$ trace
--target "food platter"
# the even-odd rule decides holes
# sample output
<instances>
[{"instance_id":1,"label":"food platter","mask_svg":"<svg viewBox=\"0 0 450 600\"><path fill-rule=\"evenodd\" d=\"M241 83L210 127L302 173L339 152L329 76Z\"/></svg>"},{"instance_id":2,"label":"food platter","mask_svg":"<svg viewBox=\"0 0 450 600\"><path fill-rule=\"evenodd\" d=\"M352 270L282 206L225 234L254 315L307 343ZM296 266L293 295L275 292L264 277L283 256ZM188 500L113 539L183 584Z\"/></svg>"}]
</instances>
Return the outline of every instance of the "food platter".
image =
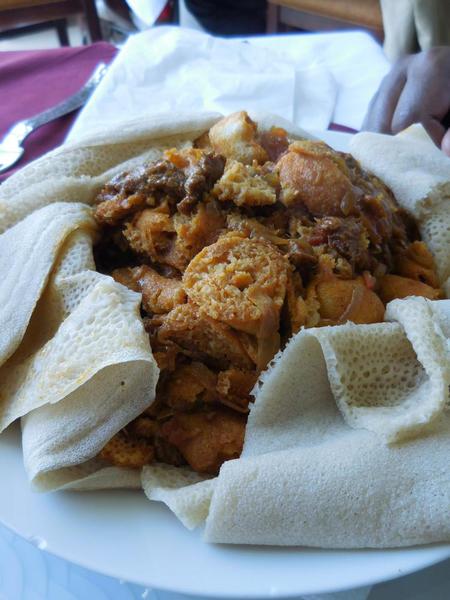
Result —
<instances>
[{"instance_id":1,"label":"food platter","mask_svg":"<svg viewBox=\"0 0 450 600\"><path fill-rule=\"evenodd\" d=\"M227 546L206 545L201 538L201 531L188 532L164 506L147 501L142 493L117 491L39 495L31 491L23 468L18 427L12 427L0 437L1 473L7 492L0 496L0 521L41 548L84 566L118 578L165 590L208 596L245 598L290 597L301 594L336 591L369 584L409 573L449 557L450 545L442 545L394 550L335 551L294 548ZM327 133L323 138L337 149L347 150L349 135L339 133Z\"/></svg>"}]
</instances>

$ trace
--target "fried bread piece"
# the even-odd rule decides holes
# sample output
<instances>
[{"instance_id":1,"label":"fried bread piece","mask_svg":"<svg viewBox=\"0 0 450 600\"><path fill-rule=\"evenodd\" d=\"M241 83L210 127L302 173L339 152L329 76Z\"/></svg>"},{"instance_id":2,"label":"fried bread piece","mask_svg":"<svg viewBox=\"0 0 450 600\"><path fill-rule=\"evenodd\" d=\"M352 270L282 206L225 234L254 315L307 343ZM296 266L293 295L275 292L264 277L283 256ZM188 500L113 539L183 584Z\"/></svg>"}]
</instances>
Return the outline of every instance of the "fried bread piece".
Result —
<instances>
[{"instance_id":1,"label":"fried bread piece","mask_svg":"<svg viewBox=\"0 0 450 600\"><path fill-rule=\"evenodd\" d=\"M307 286L306 302L310 307L314 307L319 316L319 321L314 323L307 322L307 326L320 325L330 325L341 324L347 321L351 321L358 324L374 323L383 321L385 309L383 304L377 294L367 286L367 282L362 276L355 279L341 279L330 273L321 273Z\"/></svg>"},{"instance_id":2,"label":"fried bread piece","mask_svg":"<svg viewBox=\"0 0 450 600\"><path fill-rule=\"evenodd\" d=\"M219 394L219 398L221 403L233 409L244 413L248 413L248 405L252 398L250 394L256 383L258 375L256 371L243 371L233 367L218 374L216 390Z\"/></svg>"},{"instance_id":3,"label":"fried bread piece","mask_svg":"<svg viewBox=\"0 0 450 600\"><path fill-rule=\"evenodd\" d=\"M252 369L254 365L238 336L228 325L212 319L206 315L200 313L199 308L190 302L176 307L169 313L162 317L157 335L158 341L163 345L171 342L176 344L194 358L204 361L209 361L221 369L226 369L232 365L244 369Z\"/></svg>"},{"instance_id":4,"label":"fried bread piece","mask_svg":"<svg viewBox=\"0 0 450 600\"><path fill-rule=\"evenodd\" d=\"M225 226L225 216L217 208L214 202L199 204L194 212L189 216L178 213L173 216L173 224L176 234L169 246L168 250L160 260L182 272L187 266L192 258L204 247L214 242L217 238L222 230Z\"/></svg>"},{"instance_id":5,"label":"fried bread piece","mask_svg":"<svg viewBox=\"0 0 450 600\"><path fill-rule=\"evenodd\" d=\"M234 159L244 164L250 165L255 161L261 164L268 160L268 154L261 145L257 142L257 127L256 123L252 121L246 112L242 111L232 114L220 120L210 129L209 134L210 143L215 151L229 159Z\"/></svg>"},{"instance_id":6,"label":"fried bread piece","mask_svg":"<svg viewBox=\"0 0 450 600\"><path fill-rule=\"evenodd\" d=\"M242 450L246 421L245 416L224 408L218 408L207 412L185 413L178 413L162 425L160 434L166 441L177 448L192 469L200 473L216 475L222 463L227 460L238 458Z\"/></svg>"},{"instance_id":7,"label":"fried bread piece","mask_svg":"<svg viewBox=\"0 0 450 600\"><path fill-rule=\"evenodd\" d=\"M141 290L138 279L135 277L136 269L141 269L141 267L133 268L127 267L119 268L112 271L111 275L115 281L136 292L141 292Z\"/></svg>"},{"instance_id":8,"label":"fried bread piece","mask_svg":"<svg viewBox=\"0 0 450 600\"><path fill-rule=\"evenodd\" d=\"M128 434L137 437L146 439L153 440L157 434L158 430L158 424L155 419L149 417L145 415L142 415L138 417L128 425L127 424L126 430Z\"/></svg>"},{"instance_id":9,"label":"fried bread piece","mask_svg":"<svg viewBox=\"0 0 450 600\"><path fill-rule=\"evenodd\" d=\"M350 321L359 324L375 323L383 321L384 317L384 307L381 301L375 292L367 288L362 279L358 278L354 280L345 280L337 279L329 282L322 282L317 287L317 297L320 303L320 312L322 321L329 321L339 323Z\"/></svg>"},{"instance_id":10,"label":"fried bread piece","mask_svg":"<svg viewBox=\"0 0 450 600\"><path fill-rule=\"evenodd\" d=\"M190 263L183 276L183 284L190 299L200 307L201 312L216 320L224 322L237 329L258 336L270 320L270 327L278 328L279 312L284 302L289 264L275 246L264 240L254 240L231 234L222 237L215 243L203 249Z\"/></svg>"},{"instance_id":11,"label":"fried bread piece","mask_svg":"<svg viewBox=\"0 0 450 600\"><path fill-rule=\"evenodd\" d=\"M115 466L131 468L139 468L154 461L154 449L152 444L146 440L128 436L125 431L120 431L114 436L110 440L99 453L99 458Z\"/></svg>"},{"instance_id":12,"label":"fried bread piece","mask_svg":"<svg viewBox=\"0 0 450 600\"><path fill-rule=\"evenodd\" d=\"M344 161L324 143L306 140L292 143L289 147L289 151L281 157L277 163L282 191L281 200L287 207L300 203L304 204L314 216L342 216L342 204L353 198L354 192L346 166Z\"/></svg>"},{"instance_id":13,"label":"fried bread piece","mask_svg":"<svg viewBox=\"0 0 450 600\"><path fill-rule=\"evenodd\" d=\"M140 291L142 294L142 307L149 313L154 313L161 314L169 312L177 305L182 304L186 301L186 296L181 281L173 278L163 277L153 269L146 265L139 266L141 267L117 269L112 274L115 280L135 291Z\"/></svg>"},{"instance_id":14,"label":"fried bread piece","mask_svg":"<svg viewBox=\"0 0 450 600\"><path fill-rule=\"evenodd\" d=\"M268 162L264 167L260 167L256 164L250 165L245 165L235 160L228 160L223 176L216 183L211 193L221 201L231 201L237 206L262 206L275 204L277 200L277 192L279 185L278 175L276 171L267 167Z\"/></svg>"},{"instance_id":15,"label":"fried bread piece","mask_svg":"<svg viewBox=\"0 0 450 600\"><path fill-rule=\"evenodd\" d=\"M439 283L435 268L433 256L424 243L420 241L415 241L407 247L404 253L397 255L394 259L395 270L398 275L418 281L434 288L439 288Z\"/></svg>"},{"instance_id":16,"label":"fried bread piece","mask_svg":"<svg viewBox=\"0 0 450 600\"><path fill-rule=\"evenodd\" d=\"M168 211L163 210L161 206L155 209L145 209L139 212L125 225L123 234L129 244L130 248L137 253L148 257L156 262L167 252L174 234L174 227L172 219Z\"/></svg>"},{"instance_id":17,"label":"fried bread piece","mask_svg":"<svg viewBox=\"0 0 450 600\"><path fill-rule=\"evenodd\" d=\"M393 274L387 274L380 278L379 283L379 293L380 297L385 304L396 298L404 298L408 296L421 296L432 300L436 300L442 298L442 291L438 288L434 288L427 284L417 280Z\"/></svg>"},{"instance_id":18,"label":"fried bread piece","mask_svg":"<svg viewBox=\"0 0 450 600\"><path fill-rule=\"evenodd\" d=\"M195 361L193 363L180 365L170 377L162 393L162 397L167 405L178 410L188 410L193 408L196 404L212 402L216 399L217 395L216 391L217 379L216 374L209 369L202 363Z\"/></svg>"}]
</instances>

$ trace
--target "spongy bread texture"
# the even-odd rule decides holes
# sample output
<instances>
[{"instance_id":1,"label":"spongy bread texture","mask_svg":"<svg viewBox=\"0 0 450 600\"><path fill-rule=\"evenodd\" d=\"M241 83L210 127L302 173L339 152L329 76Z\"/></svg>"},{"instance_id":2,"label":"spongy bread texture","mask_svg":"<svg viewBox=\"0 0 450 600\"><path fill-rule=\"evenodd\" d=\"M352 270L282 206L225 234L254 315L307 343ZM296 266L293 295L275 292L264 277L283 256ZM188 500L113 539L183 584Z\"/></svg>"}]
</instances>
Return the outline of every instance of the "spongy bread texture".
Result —
<instances>
[{"instance_id":1,"label":"spongy bread texture","mask_svg":"<svg viewBox=\"0 0 450 600\"><path fill-rule=\"evenodd\" d=\"M441 195L433 193L430 197L430 201L424 216L419 219L421 235L423 239L428 245L435 258L438 275L444 289L446 297L450 297L450 253L448 249L450 248L450 189Z\"/></svg>"},{"instance_id":2,"label":"spongy bread texture","mask_svg":"<svg viewBox=\"0 0 450 600\"><path fill-rule=\"evenodd\" d=\"M209 542L294 545L343 548L402 546L450 540L450 464L447 457L450 447L450 415L443 409L420 435L393 445L386 444L378 432L349 427L336 405L335 377L340 375L341 393L357 400L370 391L370 406L362 406L372 413L360 415L364 426L378 425L375 415L392 412L394 421L402 406L409 401L407 393L396 397L389 393L389 388L404 376L415 386L429 378L424 368L420 380L415 379L418 360L402 327L397 322L380 325L402 342L403 357L394 365L401 373L386 373L391 385L383 382L384 372L372 367L374 325L357 326L369 333L358 340L358 353L352 356L365 369L371 368L370 379L365 375L347 380L341 375L347 363L339 364L338 372L331 376L336 365L324 345L328 330L304 330L295 336L264 376L249 418L244 449L241 459L224 464L216 482L206 526L205 537ZM422 319L421 298L394 302L390 312L391 319L400 311L407 311L406 317ZM446 330L450 316L450 300L428 303L439 306L439 337ZM333 348L340 337L343 343L349 334L353 337L356 326L349 324L333 328ZM385 367L390 362L388 357L380 359ZM371 390L365 387L366 382L373 386Z\"/></svg>"},{"instance_id":3,"label":"spongy bread texture","mask_svg":"<svg viewBox=\"0 0 450 600\"><path fill-rule=\"evenodd\" d=\"M163 464L156 464L142 468L142 486L149 500L164 502L188 529L193 529L206 520L213 491L217 478L207 479L187 468L178 468Z\"/></svg>"},{"instance_id":4,"label":"spongy bread texture","mask_svg":"<svg viewBox=\"0 0 450 600\"><path fill-rule=\"evenodd\" d=\"M33 487L36 491L71 490L74 491L82 491L114 489L130 489L141 490L141 475L139 470L122 468L105 465L103 461L93 458L79 465L68 467L46 472L43 476L39 475L32 483Z\"/></svg>"},{"instance_id":5,"label":"spongy bread texture","mask_svg":"<svg viewBox=\"0 0 450 600\"><path fill-rule=\"evenodd\" d=\"M158 372L139 314L140 296L117 283L111 278L90 270L77 270L92 263L92 255L86 245L87 240L82 235L73 235L62 256L57 261L55 271L36 311L37 323L43 322L44 310L52 309L53 335L34 353L26 357L14 355L3 368L3 390L8 421L23 415L22 424L24 461L29 476L37 489L45 490L67 485L70 481L80 479L80 465L95 456L108 440L129 421L137 416L153 401ZM97 485L104 485L107 473L95 479ZM112 480L112 487L117 486L120 479L116 473ZM131 481L129 474L124 473L123 486ZM94 477L90 477L89 486L94 487ZM61 321L55 329L55 317ZM76 466L72 474L68 468ZM39 328L30 327L30 332Z\"/></svg>"},{"instance_id":6,"label":"spongy bread texture","mask_svg":"<svg viewBox=\"0 0 450 600\"><path fill-rule=\"evenodd\" d=\"M79 229L89 232L93 230L94 223L88 207L78 204L70 205L58 203L39 212L28 216L24 221L0 236L0 271L2 275L0 290L0 326L2 333L0 340L0 366L17 350L24 335L36 305L43 291L53 265L54 259L68 235ZM0 419L1 429L5 428Z\"/></svg>"},{"instance_id":7,"label":"spongy bread texture","mask_svg":"<svg viewBox=\"0 0 450 600\"><path fill-rule=\"evenodd\" d=\"M390 547L405 546L450 540L450 519L449 514L450 478L448 457L450 450L450 418L448 414L442 418L432 435L394 447L381 445L374 434L344 427L337 417L332 422L332 433L318 441L324 427L322 419L314 421L313 416L304 411L303 416L316 433L316 443L259 455L228 462L223 466L215 488L205 531L205 539L210 542L245 544L302 545L327 548ZM323 403L313 412L329 414Z\"/></svg>"},{"instance_id":8,"label":"spongy bread texture","mask_svg":"<svg viewBox=\"0 0 450 600\"><path fill-rule=\"evenodd\" d=\"M393 301L388 305L385 318L398 322L359 326L350 323L342 327L327 327L310 332L319 340L326 361L329 381L338 407L347 423L356 428L365 428L377 433L389 442L395 442L417 434L431 426L444 409L447 401L450 381L450 354L448 350L446 335L440 326L427 300L413 297L402 301ZM439 301L447 306L450 314L450 300Z\"/></svg>"},{"instance_id":9,"label":"spongy bread texture","mask_svg":"<svg viewBox=\"0 0 450 600\"><path fill-rule=\"evenodd\" d=\"M255 389L256 401L250 414L243 455L255 453L252 426L269 427L271 433L265 441L265 447L271 450L284 449L290 430L295 441L299 433L298 424L291 420L290 413L298 402L314 402L315 397L331 396L344 421L353 428L363 428L378 434L380 441L397 442L432 429L444 412L450 383L450 329L448 321L450 317L450 300L434 301L414 297L403 300L396 300L387 305L386 318L394 322L368 325L356 325L349 323L339 326L304 330L295 336L262 375ZM295 371L302 382L296 397L285 393L288 377ZM272 432L273 422L282 422L283 431ZM280 412L280 397L286 405L281 411L285 417L275 414ZM315 435L302 430L302 436ZM325 420L327 429L332 425Z\"/></svg>"}]
</instances>

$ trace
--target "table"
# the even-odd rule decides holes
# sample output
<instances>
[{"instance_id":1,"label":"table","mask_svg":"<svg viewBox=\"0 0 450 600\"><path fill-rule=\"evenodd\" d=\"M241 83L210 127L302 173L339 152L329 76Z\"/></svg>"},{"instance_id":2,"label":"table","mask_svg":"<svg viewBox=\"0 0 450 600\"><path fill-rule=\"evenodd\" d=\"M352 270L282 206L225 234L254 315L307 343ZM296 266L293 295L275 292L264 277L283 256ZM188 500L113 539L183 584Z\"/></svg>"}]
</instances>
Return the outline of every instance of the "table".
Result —
<instances>
[{"instance_id":1,"label":"table","mask_svg":"<svg viewBox=\"0 0 450 600\"><path fill-rule=\"evenodd\" d=\"M83 85L99 62L110 63L118 51L115 47L105 42L100 42L87 46L72 48L64 48L53 50L0 52L0 59L0 139L11 126L18 121L32 116L60 102L78 90ZM20 162L6 173L0 174L0 181L4 180L18 169L63 142L67 132L76 118L76 113L71 113L38 129L29 136L25 143L25 152Z\"/></svg>"},{"instance_id":2,"label":"table","mask_svg":"<svg viewBox=\"0 0 450 600\"><path fill-rule=\"evenodd\" d=\"M0 600L104 600L108 599L121 600L147 599L154 600L174 600L181 596L146 589L141 586L116 580L85 569L48 554L0 525ZM109 44L103 42L84 47L32 52L9 52L0 54L0 96L2 100L2 110L0 114L0 137L16 121L30 116L53 105L77 90L86 81L97 62L111 62L118 50ZM444 600L450 598L450 560L415 574L389 583L374 586L368 600ZM24 165L62 142L75 117L74 113L47 125L33 133L27 141L25 155L17 167L0 177L5 178ZM354 592L344 592L333 597L343 600L367 598L367 591ZM352 131L334 123L332 129Z\"/></svg>"}]
</instances>

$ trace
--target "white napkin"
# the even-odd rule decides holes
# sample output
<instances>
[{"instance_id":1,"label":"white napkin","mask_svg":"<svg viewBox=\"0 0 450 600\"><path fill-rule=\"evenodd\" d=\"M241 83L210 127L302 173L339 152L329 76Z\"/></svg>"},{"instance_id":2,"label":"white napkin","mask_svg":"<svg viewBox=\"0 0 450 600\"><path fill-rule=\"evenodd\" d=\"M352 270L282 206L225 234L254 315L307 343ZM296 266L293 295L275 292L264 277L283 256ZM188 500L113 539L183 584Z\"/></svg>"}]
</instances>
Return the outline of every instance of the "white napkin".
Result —
<instances>
[{"instance_id":1,"label":"white napkin","mask_svg":"<svg viewBox=\"0 0 450 600\"><path fill-rule=\"evenodd\" d=\"M108 126L126 117L175 111L192 111L211 110L226 113L243 109L276 114L293 121L301 127L322 130L327 128L334 110L337 87L326 65L311 64L310 55L300 56L294 61L288 60L284 54L238 40L216 38L198 31L173 27L157 27L130 37L80 115L69 135L70 140L101 126Z\"/></svg>"},{"instance_id":2,"label":"white napkin","mask_svg":"<svg viewBox=\"0 0 450 600\"><path fill-rule=\"evenodd\" d=\"M390 66L381 47L369 34L359 31L318 34L296 34L256 37L245 40L215 38L198 31L173 27L157 27L130 37L111 66L108 73L81 113L69 135L70 140L99 127L111 125L125 117L153 114L177 110L216 110L223 113L243 109L270 112L292 120L305 129L325 130L331 121L356 129L360 128L370 100Z\"/></svg>"},{"instance_id":3,"label":"white napkin","mask_svg":"<svg viewBox=\"0 0 450 600\"><path fill-rule=\"evenodd\" d=\"M291 64L309 64L318 68L325 67L331 74L337 87L336 104L332 118L333 122L358 130L360 129L369 103L390 67L382 48L370 34L360 31L346 31L322 34L301 34L257 37L250 40L253 45L266 48L276 52Z\"/></svg>"}]
</instances>

